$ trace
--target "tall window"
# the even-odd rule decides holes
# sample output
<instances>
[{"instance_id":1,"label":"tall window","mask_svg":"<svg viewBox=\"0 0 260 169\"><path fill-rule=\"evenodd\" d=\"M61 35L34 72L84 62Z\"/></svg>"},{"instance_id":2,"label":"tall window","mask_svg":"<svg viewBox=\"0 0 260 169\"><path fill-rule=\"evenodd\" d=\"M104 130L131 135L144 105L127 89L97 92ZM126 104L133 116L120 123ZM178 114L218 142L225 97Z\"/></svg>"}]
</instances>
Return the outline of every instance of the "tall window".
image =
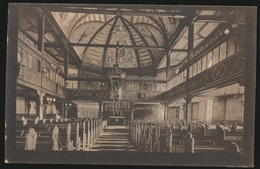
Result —
<instances>
[{"instance_id":1,"label":"tall window","mask_svg":"<svg viewBox=\"0 0 260 169\"><path fill-rule=\"evenodd\" d=\"M236 45L235 40L236 39L232 38L228 40L228 56L230 56L234 54L236 49Z\"/></svg>"},{"instance_id":2,"label":"tall window","mask_svg":"<svg viewBox=\"0 0 260 169\"><path fill-rule=\"evenodd\" d=\"M206 121L211 122L212 118L213 104L213 100L207 100L206 102L206 106L205 119Z\"/></svg>"},{"instance_id":3,"label":"tall window","mask_svg":"<svg viewBox=\"0 0 260 169\"><path fill-rule=\"evenodd\" d=\"M219 47L218 47L214 49L213 52L213 65L217 64L219 61Z\"/></svg>"},{"instance_id":4,"label":"tall window","mask_svg":"<svg viewBox=\"0 0 260 169\"><path fill-rule=\"evenodd\" d=\"M189 77L192 77L193 76L192 67L191 65L189 68Z\"/></svg>"},{"instance_id":5,"label":"tall window","mask_svg":"<svg viewBox=\"0 0 260 169\"><path fill-rule=\"evenodd\" d=\"M227 42L224 42L224 43L220 45L220 61L225 59L227 54Z\"/></svg>"},{"instance_id":6,"label":"tall window","mask_svg":"<svg viewBox=\"0 0 260 169\"><path fill-rule=\"evenodd\" d=\"M210 68L212 65L212 51L208 53L207 58L207 68Z\"/></svg>"},{"instance_id":7,"label":"tall window","mask_svg":"<svg viewBox=\"0 0 260 169\"><path fill-rule=\"evenodd\" d=\"M187 78L187 70L186 68L183 72L184 82Z\"/></svg>"},{"instance_id":8,"label":"tall window","mask_svg":"<svg viewBox=\"0 0 260 169\"><path fill-rule=\"evenodd\" d=\"M193 64L192 67L192 75L195 76L196 74L196 64Z\"/></svg>"},{"instance_id":9,"label":"tall window","mask_svg":"<svg viewBox=\"0 0 260 169\"><path fill-rule=\"evenodd\" d=\"M202 66L202 70L203 72L206 68L207 63L206 65L207 61L207 55L203 57L202 60L202 64L201 68Z\"/></svg>"},{"instance_id":10,"label":"tall window","mask_svg":"<svg viewBox=\"0 0 260 169\"><path fill-rule=\"evenodd\" d=\"M201 58L197 63L197 73L200 73L201 71Z\"/></svg>"}]
</instances>

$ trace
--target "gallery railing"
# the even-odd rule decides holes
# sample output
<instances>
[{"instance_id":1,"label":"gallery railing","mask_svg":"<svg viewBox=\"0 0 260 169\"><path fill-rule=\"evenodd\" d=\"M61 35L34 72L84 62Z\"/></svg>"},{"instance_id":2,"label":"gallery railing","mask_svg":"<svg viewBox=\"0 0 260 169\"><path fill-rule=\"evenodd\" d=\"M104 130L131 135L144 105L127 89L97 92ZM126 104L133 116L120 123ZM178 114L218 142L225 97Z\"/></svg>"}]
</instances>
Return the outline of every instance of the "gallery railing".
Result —
<instances>
[{"instance_id":1,"label":"gallery railing","mask_svg":"<svg viewBox=\"0 0 260 169\"><path fill-rule=\"evenodd\" d=\"M211 67L205 70L189 79L188 84L186 80L182 83L163 93L152 99L153 100L163 101L175 99L179 97L181 97L187 93L188 90L191 94L202 90L206 90L215 87L221 87L221 85L223 85L227 84L227 82L239 83L243 83L244 78L243 77L245 70L245 51L241 51L231 56Z\"/></svg>"}]
</instances>

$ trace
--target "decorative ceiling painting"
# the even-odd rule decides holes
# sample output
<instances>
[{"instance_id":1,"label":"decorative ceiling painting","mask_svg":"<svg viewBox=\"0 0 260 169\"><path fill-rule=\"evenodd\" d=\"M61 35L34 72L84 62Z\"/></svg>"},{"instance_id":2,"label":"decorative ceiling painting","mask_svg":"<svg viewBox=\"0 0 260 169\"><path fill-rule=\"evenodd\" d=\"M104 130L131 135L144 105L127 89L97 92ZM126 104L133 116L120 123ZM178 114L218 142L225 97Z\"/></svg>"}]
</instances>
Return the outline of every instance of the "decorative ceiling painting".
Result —
<instances>
[{"instance_id":1,"label":"decorative ceiling painting","mask_svg":"<svg viewBox=\"0 0 260 169\"><path fill-rule=\"evenodd\" d=\"M116 50L115 48L118 44L119 50L119 65L124 68L138 68L148 66L154 66L155 61L159 58L167 41L174 33L182 19L180 18L174 19L168 16L152 16L132 15L133 13L118 12L114 15L106 14L90 14L76 13L56 12L52 12L53 16L72 45L73 44L75 50L84 63L82 64L89 64L100 67L112 67L115 62L115 54ZM119 9L122 11L133 11L126 9ZM151 12L150 10L145 12Z\"/></svg>"},{"instance_id":2,"label":"decorative ceiling painting","mask_svg":"<svg viewBox=\"0 0 260 169\"><path fill-rule=\"evenodd\" d=\"M120 67L129 73L133 73L137 75L145 74L156 75L158 70L166 70L166 55L170 54L170 68L176 68L187 61L188 47L188 24L192 18L194 25L194 34L193 47L195 50L202 44L206 37L208 37L218 29L224 26L223 17L235 18L241 18L239 12L230 11L208 10L200 9L192 11L178 10L174 8L156 9L137 9L130 7L115 8L109 7L103 7L100 9L84 6L75 8L66 7L60 8L51 7L43 9L55 23L63 34L70 49L69 54L73 53L74 60L70 59L69 64L79 64L85 68L90 67L98 71L105 71L112 68L116 62L115 57L118 50L118 62ZM44 30L45 52L52 56L59 62L63 62L65 57L68 53L68 49L60 47L62 43L59 40L50 30L47 23ZM37 43L38 39L38 20L37 16L33 16L33 12L27 12L31 10L25 8L21 11L19 27L22 32L30 38L33 42Z\"/></svg>"}]
</instances>

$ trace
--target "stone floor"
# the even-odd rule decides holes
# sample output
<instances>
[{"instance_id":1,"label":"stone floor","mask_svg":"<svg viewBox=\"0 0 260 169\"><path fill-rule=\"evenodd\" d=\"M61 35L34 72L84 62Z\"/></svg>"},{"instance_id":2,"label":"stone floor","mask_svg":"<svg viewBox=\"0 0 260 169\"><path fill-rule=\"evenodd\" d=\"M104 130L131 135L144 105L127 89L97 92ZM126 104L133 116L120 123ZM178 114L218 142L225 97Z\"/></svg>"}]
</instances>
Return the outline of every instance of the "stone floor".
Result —
<instances>
[{"instance_id":1,"label":"stone floor","mask_svg":"<svg viewBox=\"0 0 260 169\"><path fill-rule=\"evenodd\" d=\"M110 125L106 127L101 135L97 141L91 148L89 151L135 151L135 149L134 147L129 140L129 130L127 126L120 126Z\"/></svg>"}]
</instances>

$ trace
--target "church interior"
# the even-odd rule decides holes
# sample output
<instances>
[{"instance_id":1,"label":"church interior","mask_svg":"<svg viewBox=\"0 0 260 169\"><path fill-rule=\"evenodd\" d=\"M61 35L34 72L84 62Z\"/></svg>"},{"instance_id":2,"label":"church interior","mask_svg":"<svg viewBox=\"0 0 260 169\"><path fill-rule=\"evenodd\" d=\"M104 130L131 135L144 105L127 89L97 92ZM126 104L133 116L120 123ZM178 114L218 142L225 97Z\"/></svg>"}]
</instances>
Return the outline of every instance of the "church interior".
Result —
<instances>
[{"instance_id":1,"label":"church interior","mask_svg":"<svg viewBox=\"0 0 260 169\"><path fill-rule=\"evenodd\" d=\"M15 8L12 19L11 35L8 40L12 46L8 56L12 58L16 84L13 88L15 103L13 110L15 110L14 146L16 150L93 152L94 151L126 151L152 153L191 154L226 154L243 155L248 141L247 132L250 128L247 116L251 117L253 112L248 112L245 105L247 88L253 85L246 80L248 58L254 57L247 45L251 30L248 11L243 8L235 7L190 6L122 5L61 4L57 5L22 4Z\"/></svg>"}]
</instances>

